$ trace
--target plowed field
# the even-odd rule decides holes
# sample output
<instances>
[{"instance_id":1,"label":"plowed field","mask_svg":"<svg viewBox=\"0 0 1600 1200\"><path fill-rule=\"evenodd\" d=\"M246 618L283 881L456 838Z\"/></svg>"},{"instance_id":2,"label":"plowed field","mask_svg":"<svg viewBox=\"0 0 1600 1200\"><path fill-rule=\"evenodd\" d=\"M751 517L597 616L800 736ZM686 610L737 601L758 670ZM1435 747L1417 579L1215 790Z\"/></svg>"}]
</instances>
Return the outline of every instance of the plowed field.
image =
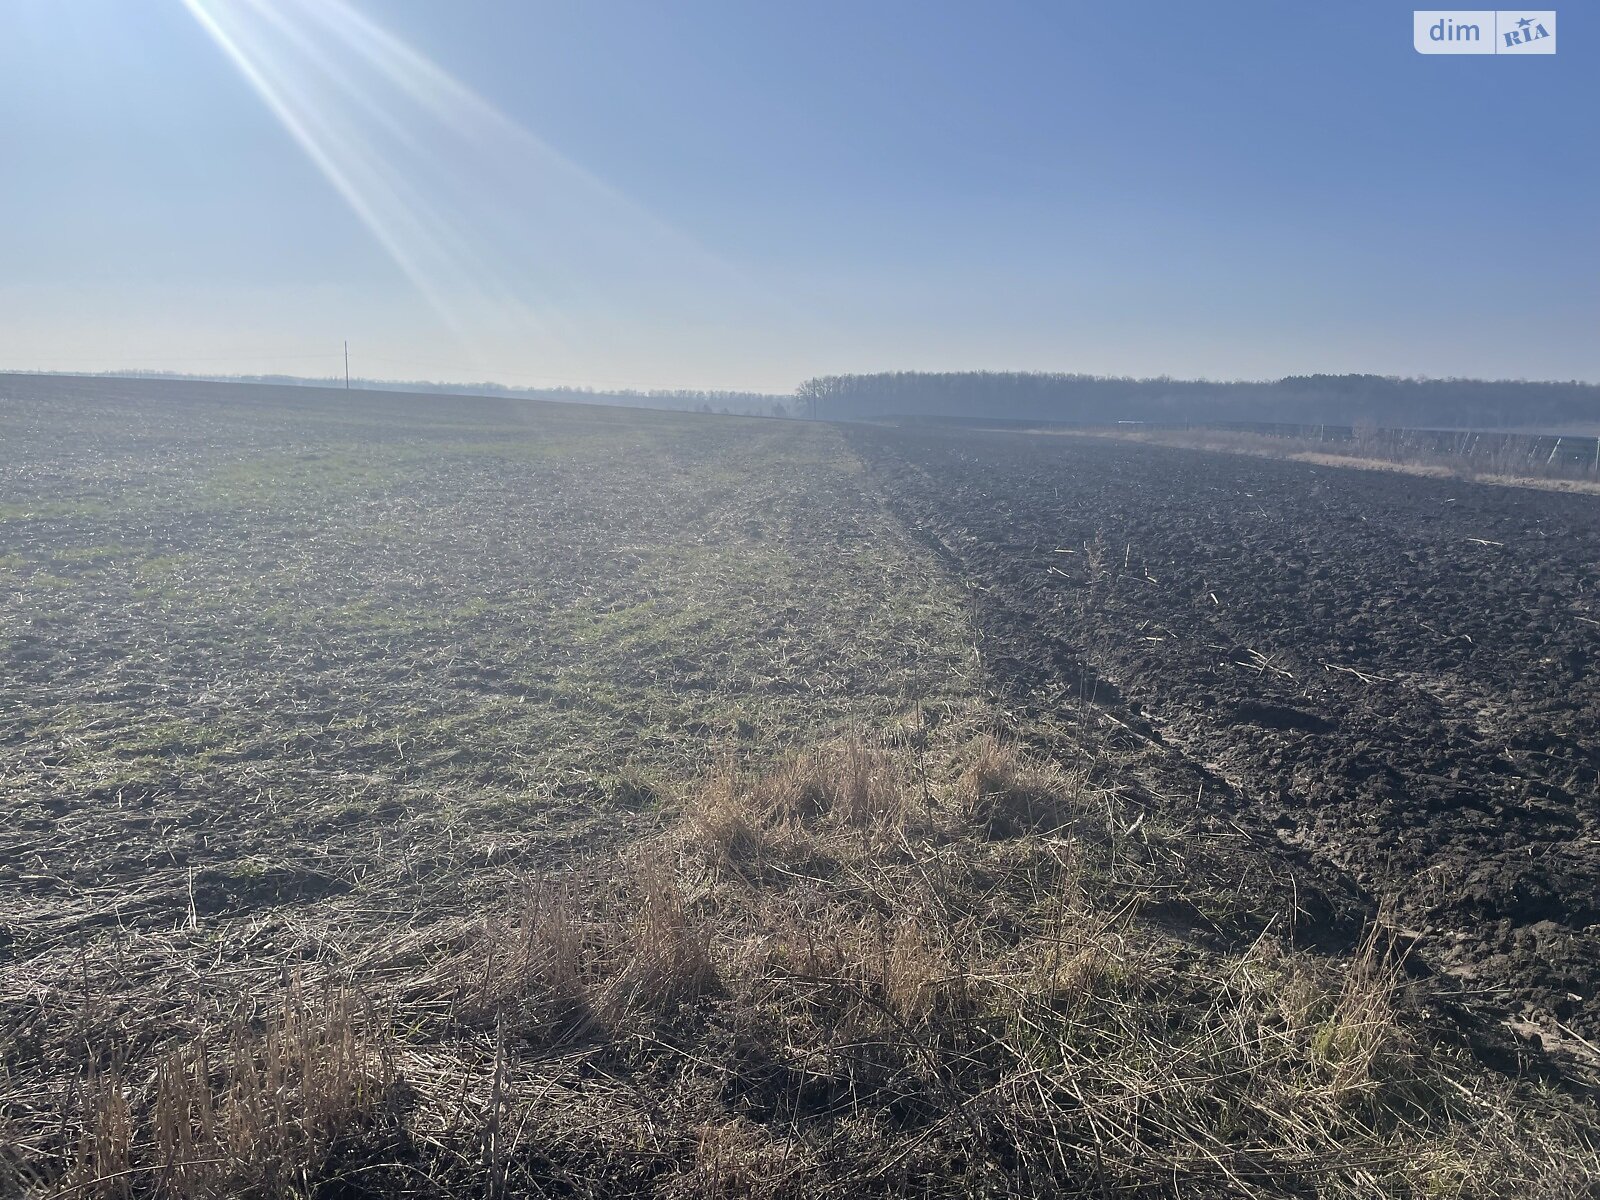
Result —
<instances>
[{"instance_id":1,"label":"plowed field","mask_svg":"<svg viewBox=\"0 0 1600 1200\"><path fill-rule=\"evenodd\" d=\"M852 437L907 520L969 580L994 671L1031 705L1060 711L1092 703L1189 762L1206 781L1196 803L1239 814L1351 877L1373 904L1392 903L1428 964L1457 978L1462 989L1557 1037L1600 1038L1600 848L1596 775L1600 756L1600 499L1068 437L862 429Z\"/></svg>"}]
</instances>

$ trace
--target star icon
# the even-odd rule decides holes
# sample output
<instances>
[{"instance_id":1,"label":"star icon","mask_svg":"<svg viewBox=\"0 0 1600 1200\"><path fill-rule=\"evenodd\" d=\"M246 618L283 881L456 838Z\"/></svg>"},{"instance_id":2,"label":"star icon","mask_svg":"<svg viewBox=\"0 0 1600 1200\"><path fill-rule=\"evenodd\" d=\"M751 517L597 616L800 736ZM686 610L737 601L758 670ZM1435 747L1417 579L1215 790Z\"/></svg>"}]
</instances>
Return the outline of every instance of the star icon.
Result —
<instances>
[{"instance_id":1,"label":"star icon","mask_svg":"<svg viewBox=\"0 0 1600 1200\"><path fill-rule=\"evenodd\" d=\"M1524 17L1517 22L1518 26L1524 30L1533 23L1530 18Z\"/></svg>"}]
</instances>

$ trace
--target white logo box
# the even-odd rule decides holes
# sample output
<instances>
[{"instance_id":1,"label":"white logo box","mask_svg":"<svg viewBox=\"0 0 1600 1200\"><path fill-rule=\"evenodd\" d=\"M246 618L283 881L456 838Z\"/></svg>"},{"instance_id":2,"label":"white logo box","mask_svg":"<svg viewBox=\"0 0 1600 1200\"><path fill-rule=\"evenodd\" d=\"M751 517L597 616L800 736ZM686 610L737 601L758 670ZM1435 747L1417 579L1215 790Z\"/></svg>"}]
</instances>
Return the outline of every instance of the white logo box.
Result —
<instances>
[{"instance_id":1,"label":"white logo box","mask_svg":"<svg viewBox=\"0 0 1600 1200\"><path fill-rule=\"evenodd\" d=\"M1556 10L1414 10L1414 47L1419 54L1554 54L1556 50Z\"/></svg>"}]
</instances>

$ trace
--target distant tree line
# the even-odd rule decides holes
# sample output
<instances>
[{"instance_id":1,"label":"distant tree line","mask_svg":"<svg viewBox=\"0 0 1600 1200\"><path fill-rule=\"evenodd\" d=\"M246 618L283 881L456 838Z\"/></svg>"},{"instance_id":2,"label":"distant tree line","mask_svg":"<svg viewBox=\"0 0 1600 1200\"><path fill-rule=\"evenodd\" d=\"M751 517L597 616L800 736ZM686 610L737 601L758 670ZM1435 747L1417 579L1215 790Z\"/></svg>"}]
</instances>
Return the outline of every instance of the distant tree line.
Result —
<instances>
[{"instance_id":1,"label":"distant tree line","mask_svg":"<svg viewBox=\"0 0 1600 1200\"><path fill-rule=\"evenodd\" d=\"M1052 373L976 372L942 373L900 372L879 374L822 376L805 381L796 391L798 414L843 420L918 417L1097 424L1125 421L1164 423L1271 422L1456 429L1545 428L1592 429L1600 425L1600 385L1578 382L1543 382L1408 378L1372 375L1309 375L1257 382L1228 382Z\"/></svg>"}]
</instances>

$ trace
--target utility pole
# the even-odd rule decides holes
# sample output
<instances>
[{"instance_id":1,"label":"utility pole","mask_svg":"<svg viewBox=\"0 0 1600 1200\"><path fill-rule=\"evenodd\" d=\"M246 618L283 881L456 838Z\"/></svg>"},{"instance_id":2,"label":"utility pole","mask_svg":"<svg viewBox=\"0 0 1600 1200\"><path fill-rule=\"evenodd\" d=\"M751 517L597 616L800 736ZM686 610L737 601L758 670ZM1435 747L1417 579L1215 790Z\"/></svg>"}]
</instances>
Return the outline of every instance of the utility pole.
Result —
<instances>
[{"instance_id":1,"label":"utility pole","mask_svg":"<svg viewBox=\"0 0 1600 1200\"><path fill-rule=\"evenodd\" d=\"M344 340L344 347L345 385L345 390L349 390L350 386L349 371L349 363L348 340Z\"/></svg>"}]
</instances>

